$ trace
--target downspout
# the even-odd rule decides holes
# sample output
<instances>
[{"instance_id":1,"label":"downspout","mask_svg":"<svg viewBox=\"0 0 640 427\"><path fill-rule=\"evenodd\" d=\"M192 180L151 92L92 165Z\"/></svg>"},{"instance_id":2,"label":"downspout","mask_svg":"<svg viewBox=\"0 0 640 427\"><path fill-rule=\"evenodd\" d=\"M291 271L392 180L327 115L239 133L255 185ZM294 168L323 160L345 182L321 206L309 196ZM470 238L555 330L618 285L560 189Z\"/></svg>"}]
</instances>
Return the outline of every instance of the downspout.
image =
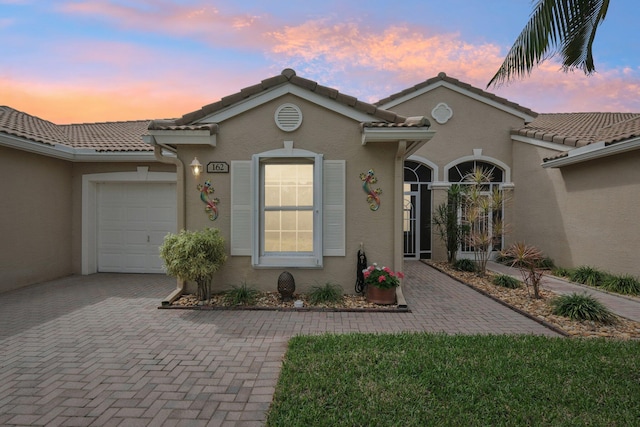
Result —
<instances>
[{"instance_id":1,"label":"downspout","mask_svg":"<svg viewBox=\"0 0 640 427\"><path fill-rule=\"evenodd\" d=\"M153 145L155 159L162 163L176 165L176 175L177 179L176 186L177 208L177 229L182 230L186 228L185 213L185 200L184 196L185 192L184 163L177 157L165 157L162 153L163 147L156 142L154 137L151 135L151 142ZM176 280L176 289L173 291L161 302L162 306L170 305L183 294L185 286L185 281L178 278ZM164 147L169 151L176 152L168 147Z\"/></svg>"},{"instance_id":2,"label":"downspout","mask_svg":"<svg viewBox=\"0 0 640 427\"><path fill-rule=\"evenodd\" d=\"M394 202L393 219L394 229L393 233L394 237L393 241L394 253L394 271L403 271L404 265L404 250L403 221L404 183L404 161L408 145L406 140L400 140L398 144L397 154L394 160ZM402 279L401 284L396 289L396 298L398 308L407 308L407 303L403 294Z\"/></svg>"}]
</instances>

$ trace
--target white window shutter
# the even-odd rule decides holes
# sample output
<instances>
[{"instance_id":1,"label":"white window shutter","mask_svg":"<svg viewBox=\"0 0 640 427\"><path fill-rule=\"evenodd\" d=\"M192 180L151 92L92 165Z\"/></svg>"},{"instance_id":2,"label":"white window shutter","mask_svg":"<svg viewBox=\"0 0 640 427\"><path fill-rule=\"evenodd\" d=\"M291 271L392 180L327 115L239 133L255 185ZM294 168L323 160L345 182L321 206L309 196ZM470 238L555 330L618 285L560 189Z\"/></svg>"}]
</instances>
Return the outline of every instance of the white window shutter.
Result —
<instances>
[{"instance_id":1,"label":"white window shutter","mask_svg":"<svg viewBox=\"0 0 640 427\"><path fill-rule=\"evenodd\" d=\"M251 210L252 206L251 175L252 161L231 161L231 256L252 256L252 221Z\"/></svg>"},{"instance_id":2,"label":"white window shutter","mask_svg":"<svg viewBox=\"0 0 640 427\"><path fill-rule=\"evenodd\" d=\"M345 243L346 239L345 226L345 212L346 214L345 201L346 197L345 180L346 162L343 160L324 160L323 165L323 256L345 256L346 252Z\"/></svg>"}]
</instances>

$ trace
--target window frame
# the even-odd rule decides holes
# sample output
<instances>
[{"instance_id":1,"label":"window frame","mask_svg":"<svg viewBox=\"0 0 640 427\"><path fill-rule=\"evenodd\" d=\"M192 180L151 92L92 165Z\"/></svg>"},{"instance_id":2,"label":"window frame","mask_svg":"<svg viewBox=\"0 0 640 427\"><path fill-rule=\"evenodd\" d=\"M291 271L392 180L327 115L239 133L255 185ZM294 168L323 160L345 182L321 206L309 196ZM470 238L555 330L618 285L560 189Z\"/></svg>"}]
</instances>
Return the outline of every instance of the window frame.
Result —
<instances>
[{"instance_id":1,"label":"window frame","mask_svg":"<svg viewBox=\"0 0 640 427\"><path fill-rule=\"evenodd\" d=\"M252 193L254 211L252 216L255 241L252 245L252 266L257 267L274 267L323 268L323 155L304 150L296 149L287 150L285 149L252 155L253 182L252 187L257 190ZM265 202L264 198L265 190L264 166L270 163L275 164L299 164L304 163L313 164L313 205L311 210L313 214L313 250L309 252L298 253L294 252L264 252L265 232L264 216L265 210Z\"/></svg>"}]
</instances>

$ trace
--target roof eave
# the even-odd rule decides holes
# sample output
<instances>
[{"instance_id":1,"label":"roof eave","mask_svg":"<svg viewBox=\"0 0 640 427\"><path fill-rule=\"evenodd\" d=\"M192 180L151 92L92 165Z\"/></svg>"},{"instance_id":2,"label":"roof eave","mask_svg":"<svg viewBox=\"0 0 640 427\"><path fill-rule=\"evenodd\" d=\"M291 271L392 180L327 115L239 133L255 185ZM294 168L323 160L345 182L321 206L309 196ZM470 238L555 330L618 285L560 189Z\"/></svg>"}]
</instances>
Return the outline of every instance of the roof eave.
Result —
<instances>
[{"instance_id":1,"label":"roof eave","mask_svg":"<svg viewBox=\"0 0 640 427\"><path fill-rule=\"evenodd\" d=\"M598 159L610 156L640 149L640 136L626 141L608 144L603 141L592 144L569 151L566 156L559 158L545 161L542 165L543 168L559 168L570 165Z\"/></svg>"}]
</instances>

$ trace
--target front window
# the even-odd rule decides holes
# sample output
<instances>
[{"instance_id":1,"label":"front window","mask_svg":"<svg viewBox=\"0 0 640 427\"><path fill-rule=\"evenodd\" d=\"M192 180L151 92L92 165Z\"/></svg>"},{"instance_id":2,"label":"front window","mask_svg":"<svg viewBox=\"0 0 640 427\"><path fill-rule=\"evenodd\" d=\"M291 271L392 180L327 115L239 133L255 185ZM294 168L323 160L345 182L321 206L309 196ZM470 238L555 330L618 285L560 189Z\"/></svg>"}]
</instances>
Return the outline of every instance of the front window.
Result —
<instances>
[{"instance_id":1,"label":"front window","mask_svg":"<svg viewBox=\"0 0 640 427\"><path fill-rule=\"evenodd\" d=\"M262 217L262 255L276 255L281 253L298 254L302 253L311 254L314 248L314 164L308 162L302 163L298 160L286 161L275 163L264 163L262 167L264 180L263 190Z\"/></svg>"}]
</instances>

